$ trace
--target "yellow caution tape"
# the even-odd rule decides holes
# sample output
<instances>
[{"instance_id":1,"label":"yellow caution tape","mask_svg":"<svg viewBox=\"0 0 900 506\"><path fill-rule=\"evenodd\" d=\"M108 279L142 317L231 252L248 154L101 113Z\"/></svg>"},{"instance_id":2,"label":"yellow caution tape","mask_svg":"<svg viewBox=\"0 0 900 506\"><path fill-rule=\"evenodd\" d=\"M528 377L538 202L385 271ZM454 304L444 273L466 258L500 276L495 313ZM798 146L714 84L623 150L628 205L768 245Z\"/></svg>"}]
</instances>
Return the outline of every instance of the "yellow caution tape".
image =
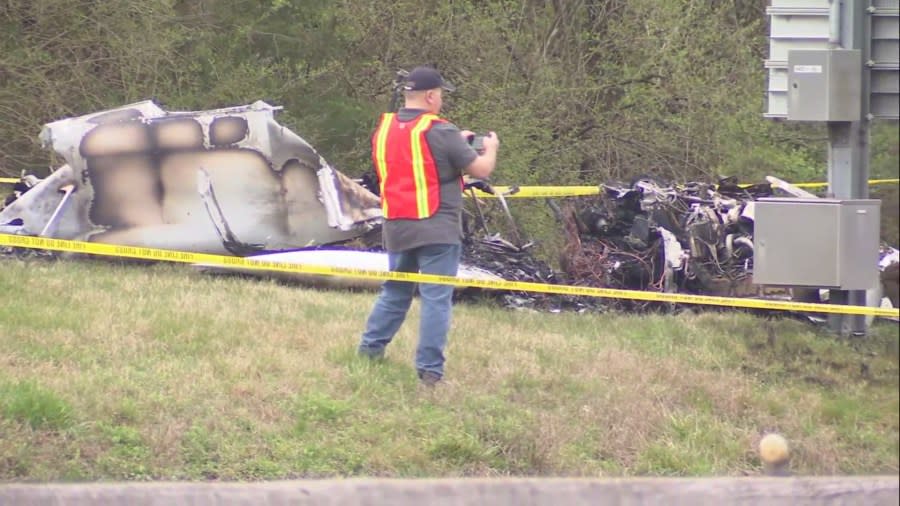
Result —
<instances>
[{"instance_id":1,"label":"yellow caution tape","mask_svg":"<svg viewBox=\"0 0 900 506\"><path fill-rule=\"evenodd\" d=\"M583 196L598 195L600 192L600 186L519 186L515 193L509 193L516 187L504 186L493 186L493 189L504 196L504 198L538 198ZM808 188L827 187L828 182L809 182L793 184L793 186L804 188ZM867 181L871 185L898 183L900 179L875 179ZM492 198L497 196L477 190L476 195L480 197ZM739 185L744 187L753 186L750 184Z\"/></svg>"},{"instance_id":2,"label":"yellow caution tape","mask_svg":"<svg viewBox=\"0 0 900 506\"><path fill-rule=\"evenodd\" d=\"M0 234L0 246L18 247L126 258L210 265L266 271L273 271L334 276L362 279L419 282L502 290L649 301L791 311L878 316L900 318L900 309L887 309L858 306L725 297L603 288L567 285L557 285L501 280L460 279L455 277L413 273L376 271L363 269L287 263L255 259L251 257L240 257L88 242L4 234Z\"/></svg>"},{"instance_id":3,"label":"yellow caution tape","mask_svg":"<svg viewBox=\"0 0 900 506\"><path fill-rule=\"evenodd\" d=\"M507 198L540 198L553 197L584 196L595 195L599 194L599 186L520 186L515 193L508 194L513 187L507 186L494 186L495 191L499 192ZM826 187L828 182L809 182L793 184L793 186L804 188ZM900 179L878 179L869 181L870 185L898 183ZM14 184L20 180L17 178L8 178L0 177L0 183L5 183ZM493 195L477 190L478 196L485 197L493 197Z\"/></svg>"},{"instance_id":4,"label":"yellow caution tape","mask_svg":"<svg viewBox=\"0 0 900 506\"><path fill-rule=\"evenodd\" d=\"M818 188L827 187L828 183L826 182L810 182L808 183L801 183L791 184L794 186L802 188ZM887 184L900 182L900 179L874 179L868 181L869 186L870 185Z\"/></svg>"},{"instance_id":5,"label":"yellow caution tape","mask_svg":"<svg viewBox=\"0 0 900 506\"><path fill-rule=\"evenodd\" d=\"M597 195L600 191L599 186L519 186L515 193L510 193L514 187L504 186L492 186L495 192L502 194L506 198L537 198L558 197L581 196ZM496 197L496 195L489 194L478 190L476 194L480 197Z\"/></svg>"}]
</instances>

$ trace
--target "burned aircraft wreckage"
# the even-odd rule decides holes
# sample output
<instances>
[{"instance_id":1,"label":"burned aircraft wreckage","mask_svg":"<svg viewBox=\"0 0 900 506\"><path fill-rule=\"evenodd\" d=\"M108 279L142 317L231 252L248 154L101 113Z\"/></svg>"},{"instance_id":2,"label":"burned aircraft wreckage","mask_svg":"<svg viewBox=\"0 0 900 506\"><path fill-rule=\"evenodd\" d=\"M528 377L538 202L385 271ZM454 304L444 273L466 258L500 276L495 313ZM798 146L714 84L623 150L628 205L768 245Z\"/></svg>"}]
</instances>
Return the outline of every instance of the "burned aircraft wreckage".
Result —
<instances>
[{"instance_id":1,"label":"burned aircraft wreckage","mask_svg":"<svg viewBox=\"0 0 900 506\"><path fill-rule=\"evenodd\" d=\"M242 256L261 256L276 261L387 270L386 256L379 248L381 213L376 186L348 177L329 165L304 139L274 120L277 108L263 102L237 107L195 112L169 112L148 101L46 124L40 134L42 143L63 157L67 163L43 179L24 174L0 210L0 233L31 235L145 247ZM565 232L558 272L536 257L522 240L503 197L499 198L515 238L512 242L475 224L484 220L479 198L472 189L461 277L743 297L767 296L752 280L753 240L753 208L755 199L774 195L773 184L739 185L734 179L674 186L644 178L625 185L600 185L598 196L565 198L550 205ZM658 304L509 292L489 294L501 298L506 305L547 310L662 307ZM375 282L289 274L300 281L339 286L375 286ZM885 248L880 266L884 274L897 271L897 249ZM886 294L897 308L896 281L885 281Z\"/></svg>"}]
</instances>

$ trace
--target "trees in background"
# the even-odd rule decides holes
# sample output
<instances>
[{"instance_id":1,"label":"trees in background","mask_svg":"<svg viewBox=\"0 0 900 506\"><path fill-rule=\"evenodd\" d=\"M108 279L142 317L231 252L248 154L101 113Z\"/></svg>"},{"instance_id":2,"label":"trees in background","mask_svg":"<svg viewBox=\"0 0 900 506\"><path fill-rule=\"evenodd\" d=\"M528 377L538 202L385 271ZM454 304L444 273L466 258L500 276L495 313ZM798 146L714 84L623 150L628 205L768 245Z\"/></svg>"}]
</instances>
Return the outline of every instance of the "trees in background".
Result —
<instances>
[{"instance_id":1,"label":"trees in background","mask_svg":"<svg viewBox=\"0 0 900 506\"><path fill-rule=\"evenodd\" d=\"M767 49L766 0L447 0L398 0L391 2L371 0L1 0L0 15L0 174L10 176L24 170L42 172L56 162L35 141L42 123L152 97L168 109L203 109L242 104L262 99L285 108L279 120L312 143L331 162L349 175L359 176L370 167L368 137L378 114L386 108L395 71L422 63L435 64L459 88L447 101L447 116L467 129L499 131L503 151L496 182L512 184L592 184L644 174L675 181L731 175L753 182L770 173L792 180L825 178L825 130L821 127L764 120L766 75L763 63ZM897 173L897 125L879 125L875 137L873 174Z\"/></svg>"}]
</instances>

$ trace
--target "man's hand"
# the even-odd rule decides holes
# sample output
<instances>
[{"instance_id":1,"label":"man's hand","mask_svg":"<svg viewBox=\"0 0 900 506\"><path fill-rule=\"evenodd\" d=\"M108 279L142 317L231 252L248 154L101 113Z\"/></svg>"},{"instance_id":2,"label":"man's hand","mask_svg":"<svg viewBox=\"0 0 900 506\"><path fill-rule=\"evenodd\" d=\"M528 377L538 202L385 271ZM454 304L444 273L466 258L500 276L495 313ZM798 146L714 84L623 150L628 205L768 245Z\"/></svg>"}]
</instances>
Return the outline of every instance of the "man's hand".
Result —
<instances>
[{"instance_id":1,"label":"man's hand","mask_svg":"<svg viewBox=\"0 0 900 506\"><path fill-rule=\"evenodd\" d=\"M482 147L495 150L499 147L499 139L495 132L491 131L481 137L485 142L482 143ZM470 144L477 135L477 134L470 130L461 130L460 133L463 138Z\"/></svg>"},{"instance_id":2,"label":"man's hand","mask_svg":"<svg viewBox=\"0 0 900 506\"><path fill-rule=\"evenodd\" d=\"M483 145L486 151L491 150L496 151L499 147L499 139L495 132L489 131L483 138Z\"/></svg>"},{"instance_id":3,"label":"man's hand","mask_svg":"<svg viewBox=\"0 0 900 506\"><path fill-rule=\"evenodd\" d=\"M473 177L481 179L487 179L494 170L499 144L499 139L495 132L491 131L482 137L481 148L478 155L465 170L466 173ZM464 135L467 132L471 134L471 131L463 131Z\"/></svg>"}]
</instances>

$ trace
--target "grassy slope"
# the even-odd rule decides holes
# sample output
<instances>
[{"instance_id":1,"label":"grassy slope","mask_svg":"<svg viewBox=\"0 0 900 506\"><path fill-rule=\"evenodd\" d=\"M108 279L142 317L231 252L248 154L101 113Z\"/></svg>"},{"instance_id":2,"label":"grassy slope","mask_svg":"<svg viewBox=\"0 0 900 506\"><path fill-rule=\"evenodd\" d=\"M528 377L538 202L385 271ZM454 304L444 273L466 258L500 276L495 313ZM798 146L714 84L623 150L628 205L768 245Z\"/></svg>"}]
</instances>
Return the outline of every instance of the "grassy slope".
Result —
<instances>
[{"instance_id":1,"label":"grassy slope","mask_svg":"<svg viewBox=\"0 0 900 506\"><path fill-rule=\"evenodd\" d=\"M0 259L0 480L139 479L260 479L344 475L397 476L473 476L736 475L760 473L754 447L763 432L776 429L786 435L795 448L794 470L803 474L898 472L898 338L896 325L876 325L864 341L844 342L794 319L771 320L740 313L685 312L674 316L536 314L461 303L455 311L446 383L433 394L418 388L411 365L418 312L401 331L385 362L374 364L355 358L354 348L374 294L315 290L262 281L199 275L185 266L115 265L97 261L46 262Z\"/></svg>"}]
</instances>

